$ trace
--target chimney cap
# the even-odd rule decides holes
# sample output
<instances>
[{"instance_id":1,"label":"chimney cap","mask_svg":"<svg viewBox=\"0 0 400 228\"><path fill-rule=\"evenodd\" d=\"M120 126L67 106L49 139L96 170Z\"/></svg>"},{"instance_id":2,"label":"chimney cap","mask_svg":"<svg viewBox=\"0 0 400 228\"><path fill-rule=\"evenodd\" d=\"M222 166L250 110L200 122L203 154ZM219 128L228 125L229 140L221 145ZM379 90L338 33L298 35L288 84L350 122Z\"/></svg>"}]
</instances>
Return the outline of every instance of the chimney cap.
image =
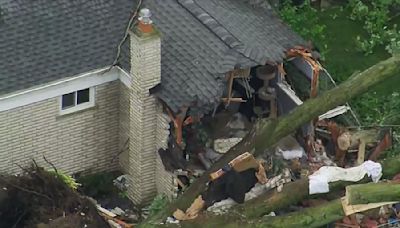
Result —
<instances>
[{"instance_id":1,"label":"chimney cap","mask_svg":"<svg viewBox=\"0 0 400 228\"><path fill-rule=\"evenodd\" d=\"M137 19L143 23L147 24L151 24L152 22L151 18L152 14L150 10L146 8L142 8L139 13L139 18Z\"/></svg>"},{"instance_id":2,"label":"chimney cap","mask_svg":"<svg viewBox=\"0 0 400 228\"><path fill-rule=\"evenodd\" d=\"M151 19L152 14L150 10L146 8L142 8L139 12L139 16L138 21L137 30L143 34L152 34L154 31L153 25L153 21Z\"/></svg>"}]
</instances>

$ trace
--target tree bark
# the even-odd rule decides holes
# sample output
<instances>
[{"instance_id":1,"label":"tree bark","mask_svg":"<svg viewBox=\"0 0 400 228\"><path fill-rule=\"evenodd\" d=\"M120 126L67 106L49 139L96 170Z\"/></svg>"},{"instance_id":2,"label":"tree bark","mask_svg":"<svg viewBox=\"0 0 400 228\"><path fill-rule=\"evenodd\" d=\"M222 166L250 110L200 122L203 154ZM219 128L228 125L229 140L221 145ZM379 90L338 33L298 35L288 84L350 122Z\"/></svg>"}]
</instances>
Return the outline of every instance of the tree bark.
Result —
<instances>
[{"instance_id":1,"label":"tree bark","mask_svg":"<svg viewBox=\"0 0 400 228\"><path fill-rule=\"evenodd\" d=\"M210 219L207 217L201 217L202 219L195 222L186 221L181 223L181 227L236 227L240 228L247 227L290 228L307 227L319 227L343 218L345 215L343 209L341 199L337 199L322 205L304 209L300 211L294 212L281 216L248 219L234 213L231 213L226 216L219 216L219 220ZM355 187L351 194L362 195L356 203L376 203L394 201L399 201L400 199L399 188L400 190L400 184L388 183L370 183L366 184L360 184ZM357 194L356 190L362 193L361 194ZM384 188L391 188L385 191Z\"/></svg>"},{"instance_id":2,"label":"tree bark","mask_svg":"<svg viewBox=\"0 0 400 228\"><path fill-rule=\"evenodd\" d=\"M349 204L353 205L360 204L366 204L374 202L379 202L398 201L400 198L400 184L392 183L381 183L377 184L377 183L360 184L348 186L346 188L346 196L348 199ZM371 195L375 195L376 197L372 199Z\"/></svg>"},{"instance_id":3,"label":"tree bark","mask_svg":"<svg viewBox=\"0 0 400 228\"><path fill-rule=\"evenodd\" d=\"M252 220L260 218L270 213L271 212L286 208L291 205L296 205L305 199L324 196L328 194L342 190L346 187L355 183L353 182L338 181L330 184L330 193L324 194L309 195L309 190L308 179L302 179L286 184L285 184L281 192L277 192L276 190L272 190L254 199L248 201L243 204L236 205L229 210L229 214L225 215L215 215L211 213L208 213L206 222L214 223L215 220L219 220L223 217L228 217L232 220L237 220L237 215L246 220ZM383 178L391 179L396 174L400 173L400 156L394 157L380 161L383 168ZM369 181L369 178L366 178L357 183L363 183ZM379 192L380 185L372 184L377 187L374 189ZM201 220L205 221L203 217L199 217L194 220ZM393 188L400 189L400 185ZM389 193L384 195L389 198ZM395 197L396 193L392 195ZM396 191L398 195L399 197L398 191ZM358 204L357 202L352 204ZM200 221L193 221L198 222Z\"/></svg>"},{"instance_id":4,"label":"tree bark","mask_svg":"<svg viewBox=\"0 0 400 228\"><path fill-rule=\"evenodd\" d=\"M318 227L329 223L344 217L344 215L341 200L337 199L326 204L319 206L305 209L301 211L288 214L288 215L273 217L264 222L263 221L264 227ZM380 183L370 183L366 184L359 184L354 190L362 192L362 196L359 201L354 201L360 203L365 202L372 203L376 203L400 200L399 190L400 188L400 184ZM393 191L379 191L379 189L384 189L389 188ZM392 193L397 192L397 197Z\"/></svg>"},{"instance_id":5,"label":"tree bark","mask_svg":"<svg viewBox=\"0 0 400 228\"><path fill-rule=\"evenodd\" d=\"M270 213L270 212L285 208L291 205L297 204L304 199L317 196L321 196L321 194L315 195L309 195L308 187L309 189L308 179L302 179L286 184L281 192L274 190L268 192L254 199L248 201L243 204L237 205L232 208L233 213L239 213L248 219L258 218ZM395 157L389 158L380 161L382 168L383 175L382 178L390 179L400 172L400 155ZM353 182L338 181L330 184L330 192L344 189L346 186L356 184ZM357 183L362 183L369 180L364 179ZM294 189L297 194L292 194Z\"/></svg>"},{"instance_id":6,"label":"tree bark","mask_svg":"<svg viewBox=\"0 0 400 228\"><path fill-rule=\"evenodd\" d=\"M336 107L345 103L352 98L365 92L370 88L400 73L400 59L397 57L391 57L350 78L339 86L326 92L317 98L309 99L300 106L295 109L289 114L276 120L272 121L259 120L241 142L228 151L226 154L188 188L180 197L160 212L148 218L144 223L158 223L164 220L174 212L178 208L185 210L199 194L205 190L206 184L209 180L209 174L217 170L222 167L235 157L247 151L257 155L262 154L265 150L275 144L282 138L293 132L304 124L312 120L316 117Z\"/></svg>"}]
</instances>

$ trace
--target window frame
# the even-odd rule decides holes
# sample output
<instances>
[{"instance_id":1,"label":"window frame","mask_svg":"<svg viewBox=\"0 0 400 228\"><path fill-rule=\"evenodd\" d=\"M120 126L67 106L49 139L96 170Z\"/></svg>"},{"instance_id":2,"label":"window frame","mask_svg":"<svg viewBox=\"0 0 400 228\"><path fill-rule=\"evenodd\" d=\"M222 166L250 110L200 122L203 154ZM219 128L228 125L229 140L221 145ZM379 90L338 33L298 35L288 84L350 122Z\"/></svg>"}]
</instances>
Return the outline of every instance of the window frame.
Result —
<instances>
[{"instance_id":1,"label":"window frame","mask_svg":"<svg viewBox=\"0 0 400 228\"><path fill-rule=\"evenodd\" d=\"M88 87L90 88L85 88L77 90L67 93L63 94L60 96L59 97L59 114L62 115L73 113L79 111L90 108L95 106L95 91L94 87ZM64 109L62 107L62 100L63 96L68 94L70 93L74 93L74 106L69 107ZM77 95L78 91L82 90L86 90L84 89L89 89L89 100L90 101L79 104L77 104Z\"/></svg>"}]
</instances>

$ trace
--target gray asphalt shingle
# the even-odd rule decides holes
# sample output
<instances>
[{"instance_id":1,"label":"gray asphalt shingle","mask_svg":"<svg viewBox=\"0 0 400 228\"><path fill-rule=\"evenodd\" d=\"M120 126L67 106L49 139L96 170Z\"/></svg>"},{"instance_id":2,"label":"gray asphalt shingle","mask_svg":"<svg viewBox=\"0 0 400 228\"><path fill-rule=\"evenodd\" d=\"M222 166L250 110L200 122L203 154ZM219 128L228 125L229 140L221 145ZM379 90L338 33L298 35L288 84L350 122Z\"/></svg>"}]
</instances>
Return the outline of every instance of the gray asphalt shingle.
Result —
<instances>
[{"instance_id":1,"label":"gray asphalt shingle","mask_svg":"<svg viewBox=\"0 0 400 228\"><path fill-rule=\"evenodd\" d=\"M136 1L127 0L5 0L0 0L0 95L28 88L93 70L110 65L115 57L116 47L122 36L132 9L136 6Z\"/></svg>"},{"instance_id":2,"label":"gray asphalt shingle","mask_svg":"<svg viewBox=\"0 0 400 228\"><path fill-rule=\"evenodd\" d=\"M223 92L226 85L224 81L225 73L237 67L242 68L264 64L268 61L275 62L281 62L287 49L304 43L302 39L285 25L265 3L261 7L257 1L239 0L146 0L145 4L153 13L154 23L162 34L162 78L161 89L157 94L174 112L183 106L189 106L200 109L200 113L210 111L214 105L219 103Z\"/></svg>"},{"instance_id":3,"label":"gray asphalt shingle","mask_svg":"<svg viewBox=\"0 0 400 228\"><path fill-rule=\"evenodd\" d=\"M211 110L214 105L218 103L225 87L224 74L236 67L250 67L263 64L267 61L281 62L286 49L300 44L304 41L290 30L265 4L261 8L259 0L143 0L143 7L149 8L153 13L154 24L162 33L162 78L160 90L155 94L161 99L175 112L182 106L190 106L203 112ZM24 89L104 67L109 66L115 57L117 45L122 37L131 12L136 6L138 0L0 0L0 95ZM129 41L123 44L119 65L129 72Z\"/></svg>"}]
</instances>

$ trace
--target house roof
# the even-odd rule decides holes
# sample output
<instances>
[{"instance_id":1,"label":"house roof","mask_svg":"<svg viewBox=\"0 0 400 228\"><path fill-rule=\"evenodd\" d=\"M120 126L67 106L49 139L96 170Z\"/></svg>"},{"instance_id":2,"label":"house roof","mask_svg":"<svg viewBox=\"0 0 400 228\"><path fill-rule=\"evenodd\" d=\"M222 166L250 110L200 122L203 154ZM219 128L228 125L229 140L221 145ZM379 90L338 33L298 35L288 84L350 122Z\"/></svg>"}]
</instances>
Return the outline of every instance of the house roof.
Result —
<instances>
[{"instance_id":1,"label":"house roof","mask_svg":"<svg viewBox=\"0 0 400 228\"><path fill-rule=\"evenodd\" d=\"M131 12L136 7L136 2L131 0L48 0L0 0L0 95L5 94L39 85L111 65L116 54L117 46L122 37Z\"/></svg>"},{"instance_id":2,"label":"house roof","mask_svg":"<svg viewBox=\"0 0 400 228\"><path fill-rule=\"evenodd\" d=\"M273 62L282 62L286 50L297 45L304 44L304 41L279 19L271 9L256 4L261 1L233 0L147 0L143 4L153 12L154 25L162 32L162 74L161 89L156 93L174 112L183 106L192 106L192 111L197 107L201 107L200 113L211 110L215 104L218 104L226 85L224 81L225 73L237 67L244 68L264 64L268 61Z\"/></svg>"},{"instance_id":3,"label":"house roof","mask_svg":"<svg viewBox=\"0 0 400 228\"><path fill-rule=\"evenodd\" d=\"M225 73L237 67L250 67L270 62L281 62L284 57L284 50L305 42L285 25L267 5L258 5L259 0L143 0L143 6L152 10L154 23L162 35L162 79L160 89L156 93L174 112L183 106L201 107L201 112L208 111L219 102L225 87L224 78ZM116 54L116 48L122 37L131 13L136 7L138 0L98 0L94 1L80 0L34 0L0 0L0 95L23 89L108 66L113 62ZM120 65L129 72L129 42L125 42L122 49Z\"/></svg>"}]
</instances>

